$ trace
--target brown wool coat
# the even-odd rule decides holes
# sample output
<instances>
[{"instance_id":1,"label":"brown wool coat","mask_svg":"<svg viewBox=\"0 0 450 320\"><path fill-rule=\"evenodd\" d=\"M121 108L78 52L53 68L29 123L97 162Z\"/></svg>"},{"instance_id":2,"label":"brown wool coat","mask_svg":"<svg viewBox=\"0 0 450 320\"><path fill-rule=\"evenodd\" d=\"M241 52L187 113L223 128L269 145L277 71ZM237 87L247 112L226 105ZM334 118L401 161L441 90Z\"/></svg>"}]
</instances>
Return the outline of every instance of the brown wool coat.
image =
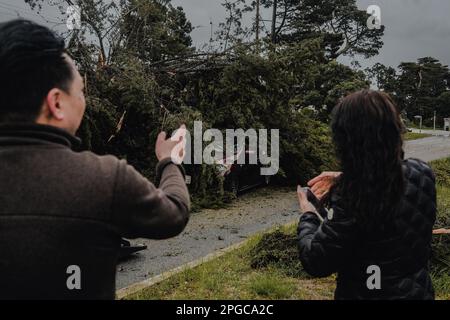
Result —
<instances>
[{"instance_id":1,"label":"brown wool coat","mask_svg":"<svg viewBox=\"0 0 450 320\"><path fill-rule=\"evenodd\" d=\"M178 235L185 227L189 218L190 201L182 170L167 159L158 164L157 171L160 182L158 189L125 161L112 156L99 156L89 152L76 152L71 149L79 140L62 130L50 126L34 125L0 125L0 299L113 299L115 295L115 275L121 237L136 238L164 239ZM66 272L71 265L79 266L81 273L81 290L68 290L67 281L71 274Z\"/></svg>"}]
</instances>

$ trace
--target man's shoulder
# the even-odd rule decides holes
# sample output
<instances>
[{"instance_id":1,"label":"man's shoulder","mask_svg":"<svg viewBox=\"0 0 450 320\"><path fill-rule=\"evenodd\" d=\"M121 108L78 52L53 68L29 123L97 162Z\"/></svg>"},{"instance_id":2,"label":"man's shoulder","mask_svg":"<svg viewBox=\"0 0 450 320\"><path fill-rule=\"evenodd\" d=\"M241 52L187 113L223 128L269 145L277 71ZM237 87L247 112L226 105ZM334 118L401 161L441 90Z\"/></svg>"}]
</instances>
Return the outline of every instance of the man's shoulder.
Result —
<instances>
[{"instance_id":1,"label":"man's shoulder","mask_svg":"<svg viewBox=\"0 0 450 320\"><path fill-rule=\"evenodd\" d=\"M74 157L81 161L84 161L88 163L93 162L99 163L107 165L118 165L118 163L122 161L114 155L99 155L93 152L89 151L83 151L81 152L74 152L72 153Z\"/></svg>"},{"instance_id":2,"label":"man's shoulder","mask_svg":"<svg viewBox=\"0 0 450 320\"><path fill-rule=\"evenodd\" d=\"M89 151L75 152L71 151L67 156L70 160L70 166L75 169L77 169L85 173L90 174L93 176L105 176L116 175L118 168L126 162L125 160L121 160L115 156L111 155L99 155Z\"/></svg>"}]
</instances>

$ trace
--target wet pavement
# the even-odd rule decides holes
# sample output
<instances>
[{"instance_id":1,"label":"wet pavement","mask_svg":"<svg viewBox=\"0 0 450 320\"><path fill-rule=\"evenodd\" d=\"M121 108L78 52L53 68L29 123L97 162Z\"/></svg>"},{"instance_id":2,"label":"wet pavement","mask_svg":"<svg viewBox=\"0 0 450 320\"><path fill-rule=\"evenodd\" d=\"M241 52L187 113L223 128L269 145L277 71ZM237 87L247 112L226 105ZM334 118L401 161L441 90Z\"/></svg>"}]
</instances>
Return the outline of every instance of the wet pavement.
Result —
<instances>
[{"instance_id":1,"label":"wet pavement","mask_svg":"<svg viewBox=\"0 0 450 320\"><path fill-rule=\"evenodd\" d=\"M231 206L225 209L207 210L192 214L190 221L184 232L176 238L158 241L141 239L130 242L140 244L146 244L148 249L119 264L117 270L116 285L118 290L122 288L203 257L217 250L222 249L245 240L248 237L254 234L298 219L298 209L295 192L288 190L279 191L272 188L262 188L242 196Z\"/></svg>"},{"instance_id":2,"label":"wet pavement","mask_svg":"<svg viewBox=\"0 0 450 320\"><path fill-rule=\"evenodd\" d=\"M424 139L408 141L405 142L405 147L406 157L409 158L411 157L418 158L425 161L431 161L443 158L450 156L450 138L445 136L432 136Z\"/></svg>"}]
</instances>

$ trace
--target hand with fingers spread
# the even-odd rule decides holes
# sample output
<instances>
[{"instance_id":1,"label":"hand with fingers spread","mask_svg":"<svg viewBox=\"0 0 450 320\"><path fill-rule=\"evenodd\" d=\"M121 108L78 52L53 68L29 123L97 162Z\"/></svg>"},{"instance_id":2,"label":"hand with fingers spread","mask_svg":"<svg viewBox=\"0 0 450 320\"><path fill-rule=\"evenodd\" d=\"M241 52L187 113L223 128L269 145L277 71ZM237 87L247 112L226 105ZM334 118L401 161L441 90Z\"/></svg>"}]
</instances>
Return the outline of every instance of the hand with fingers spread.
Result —
<instances>
[{"instance_id":1,"label":"hand with fingers spread","mask_svg":"<svg viewBox=\"0 0 450 320\"><path fill-rule=\"evenodd\" d=\"M307 212L316 212L317 214L317 210L312 203L308 200L307 193L301 186L298 186L297 190L297 194L299 202L300 208L300 213L303 214Z\"/></svg>"},{"instance_id":2,"label":"hand with fingers spread","mask_svg":"<svg viewBox=\"0 0 450 320\"><path fill-rule=\"evenodd\" d=\"M175 135L171 138L167 138L166 132L161 132L158 136L155 149L156 155L159 161L167 158L171 158L175 163L180 164L183 160L186 153L186 126L182 125L177 131Z\"/></svg>"},{"instance_id":3,"label":"hand with fingers spread","mask_svg":"<svg viewBox=\"0 0 450 320\"><path fill-rule=\"evenodd\" d=\"M308 186L309 186L316 197L320 200L321 200L327 196L330 191L330 190L335 184L337 180L341 175L343 173L339 172L323 172L322 174L308 182Z\"/></svg>"}]
</instances>

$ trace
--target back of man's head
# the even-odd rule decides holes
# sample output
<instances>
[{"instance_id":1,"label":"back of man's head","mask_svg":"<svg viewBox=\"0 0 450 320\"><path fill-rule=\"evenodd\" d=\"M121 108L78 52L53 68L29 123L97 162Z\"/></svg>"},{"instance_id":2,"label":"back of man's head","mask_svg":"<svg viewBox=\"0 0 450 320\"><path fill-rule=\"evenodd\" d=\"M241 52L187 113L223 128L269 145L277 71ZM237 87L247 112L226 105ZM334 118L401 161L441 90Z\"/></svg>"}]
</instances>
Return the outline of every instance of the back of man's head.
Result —
<instances>
[{"instance_id":1,"label":"back of man's head","mask_svg":"<svg viewBox=\"0 0 450 320\"><path fill-rule=\"evenodd\" d=\"M67 92L73 77L72 68L64 57L65 47L64 40L47 28L26 20L15 20L0 24L0 123L9 122L34 122L40 113L42 105L49 91L53 88L57 88Z\"/></svg>"}]
</instances>

